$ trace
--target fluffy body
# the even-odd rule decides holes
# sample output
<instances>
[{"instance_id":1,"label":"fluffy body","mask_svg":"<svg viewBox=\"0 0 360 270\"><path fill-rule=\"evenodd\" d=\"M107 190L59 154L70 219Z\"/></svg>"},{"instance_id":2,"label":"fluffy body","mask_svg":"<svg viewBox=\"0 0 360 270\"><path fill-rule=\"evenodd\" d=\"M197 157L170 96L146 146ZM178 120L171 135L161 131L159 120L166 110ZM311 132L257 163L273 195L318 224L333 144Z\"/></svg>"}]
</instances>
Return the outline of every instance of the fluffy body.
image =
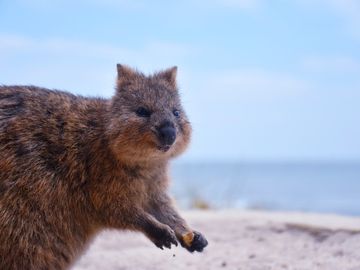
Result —
<instances>
[{"instance_id":1,"label":"fluffy body","mask_svg":"<svg viewBox=\"0 0 360 270\"><path fill-rule=\"evenodd\" d=\"M67 93L30 86L0 86L0 269L67 269L85 249L95 235L101 230L107 228L125 229L143 232L159 248L168 247L179 242L190 251L202 251L207 244L206 239L199 233L192 231L175 209L167 193L168 180L167 169L169 160L183 152L190 141L191 127L181 106L175 80L176 68L147 76L119 64L116 92L112 99L86 98ZM176 140L170 149L162 149L157 129L164 123L171 124L176 132ZM140 107L146 107L152 114L148 117L139 117L135 111ZM174 108L180 112L180 116L174 116Z\"/></svg>"}]
</instances>

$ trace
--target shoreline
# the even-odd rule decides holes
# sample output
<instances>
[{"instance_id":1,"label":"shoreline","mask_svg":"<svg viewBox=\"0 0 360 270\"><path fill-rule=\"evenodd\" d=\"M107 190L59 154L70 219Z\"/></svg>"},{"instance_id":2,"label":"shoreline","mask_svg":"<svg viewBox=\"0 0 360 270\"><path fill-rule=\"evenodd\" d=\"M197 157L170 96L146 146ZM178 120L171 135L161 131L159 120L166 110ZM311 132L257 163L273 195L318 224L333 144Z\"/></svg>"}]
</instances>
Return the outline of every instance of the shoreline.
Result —
<instances>
[{"instance_id":1,"label":"shoreline","mask_svg":"<svg viewBox=\"0 0 360 270\"><path fill-rule=\"evenodd\" d=\"M194 229L202 232L209 239L209 245L203 253L192 254L179 247L174 247L170 250L161 250L156 247L140 233L123 232L112 230L103 232L97 237L83 257L73 266L72 270L99 269L109 270L116 269L150 269L154 270L177 269L227 269L276 270L280 269L307 270L360 270L360 218L327 214L287 212L275 212L240 210L198 210L194 211L182 211L183 215Z\"/></svg>"},{"instance_id":2,"label":"shoreline","mask_svg":"<svg viewBox=\"0 0 360 270\"><path fill-rule=\"evenodd\" d=\"M334 230L339 229L359 231L360 233L360 217L348 215L344 215L333 213L300 212L296 211L259 210L235 209L223 209L215 210L209 209L211 210L194 210L182 211L185 218L188 218L196 220L204 218L219 219L240 219L258 221L269 221L287 223L293 223L317 227L322 227L325 229L332 229Z\"/></svg>"}]
</instances>

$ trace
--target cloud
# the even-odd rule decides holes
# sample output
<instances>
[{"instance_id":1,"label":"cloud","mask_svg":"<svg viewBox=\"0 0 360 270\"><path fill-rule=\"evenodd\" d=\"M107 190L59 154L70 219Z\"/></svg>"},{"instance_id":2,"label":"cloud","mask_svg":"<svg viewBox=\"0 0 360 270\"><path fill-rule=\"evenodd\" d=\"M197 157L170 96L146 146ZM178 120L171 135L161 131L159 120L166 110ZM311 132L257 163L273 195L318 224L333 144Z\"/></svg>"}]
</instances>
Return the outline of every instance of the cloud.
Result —
<instances>
[{"instance_id":1,"label":"cloud","mask_svg":"<svg viewBox=\"0 0 360 270\"><path fill-rule=\"evenodd\" d=\"M307 6L308 7L315 7L320 8L323 10L329 10L339 18L342 20L349 34L350 35L357 40L360 41L360 1L356 0L295 0L298 4Z\"/></svg>"},{"instance_id":2,"label":"cloud","mask_svg":"<svg viewBox=\"0 0 360 270\"><path fill-rule=\"evenodd\" d=\"M209 130L209 126L216 122L223 127L237 123L241 114L239 111L245 111L250 110L256 114L268 107L278 103L282 103L295 102L314 92L314 88L313 84L290 74L258 69L238 69L232 70L212 72L205 72L189 79L183 93L185 107L190 113L194 122L200 127L204 125L203 130Z\"/></svg>"},{"instance_id":3,"label":"cloud","mask_svg":"<svg viewBox=\"0 0 360 270\"><path fill-rule=\"evenodd\" d=\"M54 0L50 1L42 0L15 0L13 1L25 7L33 9L39 9L52 10L56 9L60 7L74 7L74 6L81 7L95 6L96 7L107 7L125 8L132 9L143 8L146 6L146 2L142 0L133 1L129 0L79 0L75 1L63 0Z\"/></svg>"},{"instance_id":4,"label":"cloud","mask_svg":"<svg viewBox=\"0 0 360 270\"><path fill-rule=\"evenodd\" d=\"M324 2L326 3L332 7L334 11L338 13L343 19L347 25L349 31L356 39L360 41L360 3L358 0L330 0Z\"/></svg>"},{"instance_id":5,"label":"cloud","mask_svg":"<svg viewBox=\"0 0 360 270\"><path fill-rule=\"evenodd\" d=\"M113 86L115 74L115 63L125 63L138 68L145 72L152 72L155 70L162 69L176 64L180 65L196 51L186 45L159 41L153 41L136 48L130 48L118 46L113 44L97 43L81 40L74 40L59 38L49 38L39 39L13 35L0 35L0 74L2 74L0 84L36 84L47 87L51 87L55 86L65 89L77 89L77 93L84 94L90 94L111 95L113 91Z\"/></svg>"},{"instance_id":6,"label":"cloud","mask_svg":"<svg viewBox=\"0 0 360 270\"><path fill-rule=\"evenodd\" d=\"M278 72L262 69L232 69L230 70L222 70L199 72L193 74L189 73L185 80L180 80L181 84L181 90L185 107L193 117L193 121L200 125L205 124L204 130L208 130L208 126L212 125L214 121L219 121L222 126L231 125L232 122L237 122L239 115L239 108L247 108L252 107L261 110L270 104L293 102L315 92L315 87L314 82L306 80L289 73L283 72Z\"/></svg>"},{"instance_id":7,"label":"cloud","mask_svg":"<svg viewBox=\"0 0 360 270\"><path fill-rule=\"evenodd\" d=\"M214 0L210 1L204 1L205 3L212 4L220 6L222 6L230 8L247 9L251 9L256 8L260 6L260 0Z\"/></svg>"},{"instance_id":8,"label":"cloud","mask_svg":"<svg viewBox=\"0 0 360 270\"><path fill-rule=\"evenodd\" d=\"M339 73L348 72L360 72L360 63L355 59L351 57L343 56L332 56L324 57L316 56L312 56L304 59L302 66L307 70L317 72L341 72Z\"/></svg>"},{"instance_id":9,"label":"cloud","mask_svg":"<svg viewBox=\"0 0 360 270\"><path fill-rule=\"evenodd\" d=\"M160 59L161 62L171 55L181 58L188 54L190 50L184 45L172 43L155 41L156 42L150 42L138 49L130 49L108 44L96 43L90 41L72 40L60 38L52 38L40 39L28 38L23 36L9 35L0 35L0 52L15 53L20 51L27 52L60 53L82 56L92 56L96 55L105 58L117 59L119 58L131 58L139 60L141 58L157 57L163 55Z\"/></svg>"},{"instance_id":10,"label":"cloud","mask_svg":"<svg viewBox=\"0 0 360 270\"><path fill-rule=\"evenodd\" d=\"M239 96L241 99L245 97L250 98L272 98L282 96L295 96L301 94L301 93L310 89L310 84L287 73L276 72L267 70L255 69L242 69L240 70L233 70L223 71L207 75L207 79L204 78L204 83L203 87L208 93L211 91L221 93L221 95L216 95L216 98L223 96L233 99Z\"/></svg>"},{"instance_id":11,"label":"cloud","mask_svg":"<svg viewBox=\"0 0 360 270\"><path fill-rule=\"evenodd\" d=\"M179 3L183 6L208 8L219 7L242 9L253 9L259 7L263 0L195 0L188 0L184 1L178 3L174 2L173 3L169 2L165 3L161 1L152 1L152 2L141 0L134 1L128 0L79 0L75 1L63 0L55 0L51 1L41 0L14 0L19 4L28 8L43 9L55 9L61 7L66 7L70 5L73 7L75 5L79 7L90 7L88 6L97 7L113 8L122 9L145 9L156 6L179 6Z\"/></svg>"}]
</instances>

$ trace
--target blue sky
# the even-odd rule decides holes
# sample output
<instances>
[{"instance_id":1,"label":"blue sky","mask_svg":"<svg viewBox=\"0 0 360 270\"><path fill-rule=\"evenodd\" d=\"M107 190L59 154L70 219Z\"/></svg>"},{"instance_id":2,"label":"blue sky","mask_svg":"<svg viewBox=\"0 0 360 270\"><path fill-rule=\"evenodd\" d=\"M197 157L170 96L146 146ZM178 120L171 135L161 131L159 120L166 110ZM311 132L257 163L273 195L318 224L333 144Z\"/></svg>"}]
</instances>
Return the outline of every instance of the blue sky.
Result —
<instances>
[{"instance_id":1,"label":"blue sky","mask_svg":"<svg viewBox=\"0 0 360 270\"><path fill-rule=\"evenodd\" d=\"M116 63L124 63L147 72L175 65L179 67L179 83L184 103L194 127L193 142L188 152L182 159L186 161L218 160L222 161L255 160L285 161L290 160L360 160L360 24L360 2L353 0L295 0L291 1L247 0L191 0L180 1L80 0L76 1L14 0L2 0L0 4L0 84L31 84L66 90L84 95L110 97L113 93Z\"/></svg>"}]
</instances>

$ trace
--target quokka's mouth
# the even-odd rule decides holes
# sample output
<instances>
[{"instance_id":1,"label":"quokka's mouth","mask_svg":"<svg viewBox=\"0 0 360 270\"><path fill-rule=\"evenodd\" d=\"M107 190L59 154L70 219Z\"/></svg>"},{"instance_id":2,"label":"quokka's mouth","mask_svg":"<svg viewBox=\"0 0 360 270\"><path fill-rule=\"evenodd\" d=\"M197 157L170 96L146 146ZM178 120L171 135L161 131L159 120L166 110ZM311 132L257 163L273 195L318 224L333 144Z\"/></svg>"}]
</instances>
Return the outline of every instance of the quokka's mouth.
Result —
<instances>
[{"instance_id":1,"label":"quokka's mouth","mask_svg":"<svg viewBox=\"0 0 360 270\"><path fill-rule=\"evenodd\" d=\"M160 145L162 146L158 146L158 150L162 151L163 152L167 152L171 147L171 145Z\"/></svg>"}]
</instances>

